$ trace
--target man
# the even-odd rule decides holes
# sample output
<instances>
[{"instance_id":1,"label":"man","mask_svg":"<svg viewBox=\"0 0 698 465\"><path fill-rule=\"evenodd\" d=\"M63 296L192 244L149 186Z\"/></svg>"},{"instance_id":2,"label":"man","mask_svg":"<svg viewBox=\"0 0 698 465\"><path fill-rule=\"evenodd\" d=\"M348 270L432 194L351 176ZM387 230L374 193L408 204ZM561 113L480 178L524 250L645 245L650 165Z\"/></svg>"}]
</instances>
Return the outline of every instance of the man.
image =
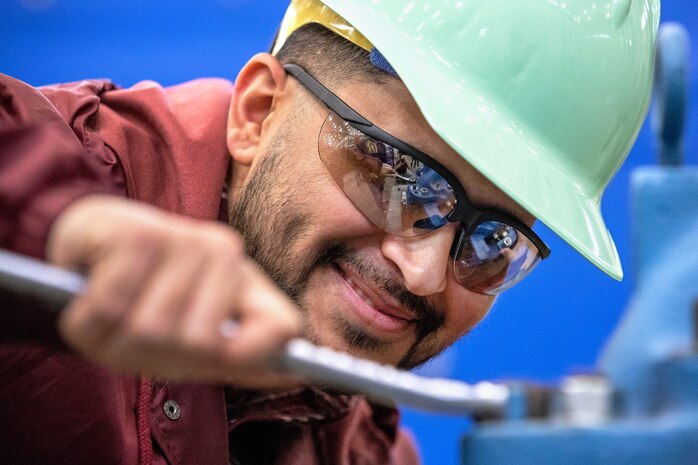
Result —
<instances>
[{"instance_id":1,"label":"man","mask_svg":"<svg viewBox=\"0 0 698 465\"><path fill-rule=\"evenodd\" d=\"M651 0L607 2L597 11L581 0L562 5L540 1L413 2L403 7L367 1L346 2L292 1L272 54L256 54L241 70L234 85L209 79L166 89L149 82L123 91L102 80L36 89L6 77L0 83L2 246L88 273L88 288L66 311L59 322L62 337L80 357L37 346L4 345L2 352L3 431L15 430L19 441L2 441L7 463L415 463L414 448L396 427L396 411L372 406L362 399L304 386L274 368L274 360L288 339L301 334L314 342L382 362L410 368L428 360L475 326L487 314L497 294L517 283L550 251L530 228L538 217L607 273L620 277L617 254L598 210L601 191L628 151L646 111L658 6Z\"/></svg>"}]
</instances>

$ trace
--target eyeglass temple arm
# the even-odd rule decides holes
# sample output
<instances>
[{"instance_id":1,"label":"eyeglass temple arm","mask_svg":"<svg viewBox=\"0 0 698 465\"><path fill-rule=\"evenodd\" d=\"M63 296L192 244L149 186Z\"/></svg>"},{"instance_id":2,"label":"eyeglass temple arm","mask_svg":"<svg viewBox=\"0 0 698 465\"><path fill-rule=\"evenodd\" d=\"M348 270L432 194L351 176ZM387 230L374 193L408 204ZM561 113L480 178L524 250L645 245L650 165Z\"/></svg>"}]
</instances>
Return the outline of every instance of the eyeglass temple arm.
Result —
<instances>
[{"instance_id":1,"label":"eyeglass temple arm","mask_svg":"<svg viewBox=\"0 0 698 465\"><path fill-rule=\"evenodd\" d=\"M331 110L350 123L362 126L362 130L371 136L387 142L402 149L407 149L411 152L418 152L422 158L429 158L431 164L437 166L442 173L448 173L445 177L451 186L457 186L460 191L459 197L467 201L467 195L458 182L443 165L415 148L406 144L381 130L363 117L311 75L300 66L290 63L283 66L286 71L297 79ZM508 222L512 222L517 229L528 232L524 234L534 243L540 252L542 260L550 255L550 248L526 225L512 217ZM468 205L468 209L473 208Z\"/></svg>"},{"instance_id":2,"label":"eyeglass temple arm","mask_svg":"<svg viewBox=\"0 0 698 465\"><path fill-rule=\"evenodd\" d=\"M318 81L300 66L293 64L285 64L283 67L287 72L295 77L331 110L338 114L342 118L347 121L356 124L366 127L371 127L374 125L355 111L347 104Z\"/></svg>"}]
</instances>

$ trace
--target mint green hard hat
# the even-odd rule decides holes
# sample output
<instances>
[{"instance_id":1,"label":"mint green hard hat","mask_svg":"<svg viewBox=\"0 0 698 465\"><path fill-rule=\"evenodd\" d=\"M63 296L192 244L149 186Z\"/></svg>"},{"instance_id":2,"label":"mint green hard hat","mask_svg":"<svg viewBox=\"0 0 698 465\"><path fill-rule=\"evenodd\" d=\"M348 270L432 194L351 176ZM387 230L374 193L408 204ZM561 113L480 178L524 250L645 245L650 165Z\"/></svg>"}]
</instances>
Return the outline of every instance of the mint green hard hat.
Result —
<instances>
[{"instance_id":1,"label":"mint green hard hat","mask_svg":"<svg viewBox=\"0 0 698 465\"><path fill-rule=\"evenodd\" d=\"M281 38L304 22L320 22L363 47L373 46L379 50L402 79L433 129L469 163L606 273L619 280L623 275L617 251L599 210L603 190L629 153L648 109L653 69L655 39L659 18L659 0L409 0L293 0L282 25Z\"/></svg>"}]
</instances>

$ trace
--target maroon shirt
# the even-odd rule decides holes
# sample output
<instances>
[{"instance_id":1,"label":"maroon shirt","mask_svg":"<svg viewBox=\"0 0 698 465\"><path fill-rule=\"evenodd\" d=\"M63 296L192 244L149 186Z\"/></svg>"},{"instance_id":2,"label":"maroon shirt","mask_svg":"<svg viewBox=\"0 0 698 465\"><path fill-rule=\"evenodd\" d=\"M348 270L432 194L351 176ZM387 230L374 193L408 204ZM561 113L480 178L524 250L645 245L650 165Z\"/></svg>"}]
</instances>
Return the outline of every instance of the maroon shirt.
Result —
<instances>
[{"instance_id":1,"label":"maroon shirt","mask_svg":"<svg viewBox=\"0 0 698 465\"><path fill-rule=\"evenodd\" d=\"M139 449L152 444L153 464L189 464L413 464L418 462L411 440L397 429L397 411L369 405L362 397L331 395L308 387L281 393L227 391L221 386L149 382L111 372L60 349L41 324L32 325L31 312L27 312L28 327L36 329L31 342L0 341L0 459L3 464L133 464L139 462ZM224 80L204 79L169 88L145 81L129 89L118 89L108 81L86 81L37 89L0 74L0 247L44 258L46 239L52 223L66 206L84 194L105 193L131 197L173 212L202 219L215 220L220 217L222 192L229 160L224 137L232 84ZM173 400L180 409L178 416L166 411L165 402ZM142 425L136 424L139 400L144 415Z\"/></svg>"}]
</instances>

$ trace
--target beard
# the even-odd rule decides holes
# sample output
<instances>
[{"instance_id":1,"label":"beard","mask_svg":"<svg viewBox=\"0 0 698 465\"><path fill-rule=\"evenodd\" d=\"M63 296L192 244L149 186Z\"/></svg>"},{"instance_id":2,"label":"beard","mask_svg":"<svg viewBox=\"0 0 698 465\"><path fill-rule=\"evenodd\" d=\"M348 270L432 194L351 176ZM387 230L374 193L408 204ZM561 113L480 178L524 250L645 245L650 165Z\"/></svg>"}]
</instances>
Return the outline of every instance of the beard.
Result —
<instances>
[{"instance_id":1,"label":"beard","mask_svg":"<svg viewBox=\"0 0 698 465\"><path fill-rule=\"evenodd\" d=\"M299 171L293 155L287 149L289 136L282 131L252 171L238 198L229 200L229 222L242 236L247 254L255 260L282 291L286 293L299 308L304 321L305 337L316 344L322 344L324 339L313 331L309 316L311 305L305 298L309 277L314 271L343 264L357 270L365 280L392 297L416 316L415 342L398 363L398 367L409 369L422 364L446 348L438 346L436 332L444 323L443 316L423 297L410 293L393 277L388 275L376 264L340 241L327 241L319 245L316 252L309 254L307 250L298 251L298 244L310 234L315 214L306 212L321 212L324 208L316 199L323 198L319 192L313 192L312 182L304 182L289 175ZM333 328L352 349L378 353L386 350L391 345L369 333L343 316L339 308L331 311Z\"/></svg>"}]
</instances>

